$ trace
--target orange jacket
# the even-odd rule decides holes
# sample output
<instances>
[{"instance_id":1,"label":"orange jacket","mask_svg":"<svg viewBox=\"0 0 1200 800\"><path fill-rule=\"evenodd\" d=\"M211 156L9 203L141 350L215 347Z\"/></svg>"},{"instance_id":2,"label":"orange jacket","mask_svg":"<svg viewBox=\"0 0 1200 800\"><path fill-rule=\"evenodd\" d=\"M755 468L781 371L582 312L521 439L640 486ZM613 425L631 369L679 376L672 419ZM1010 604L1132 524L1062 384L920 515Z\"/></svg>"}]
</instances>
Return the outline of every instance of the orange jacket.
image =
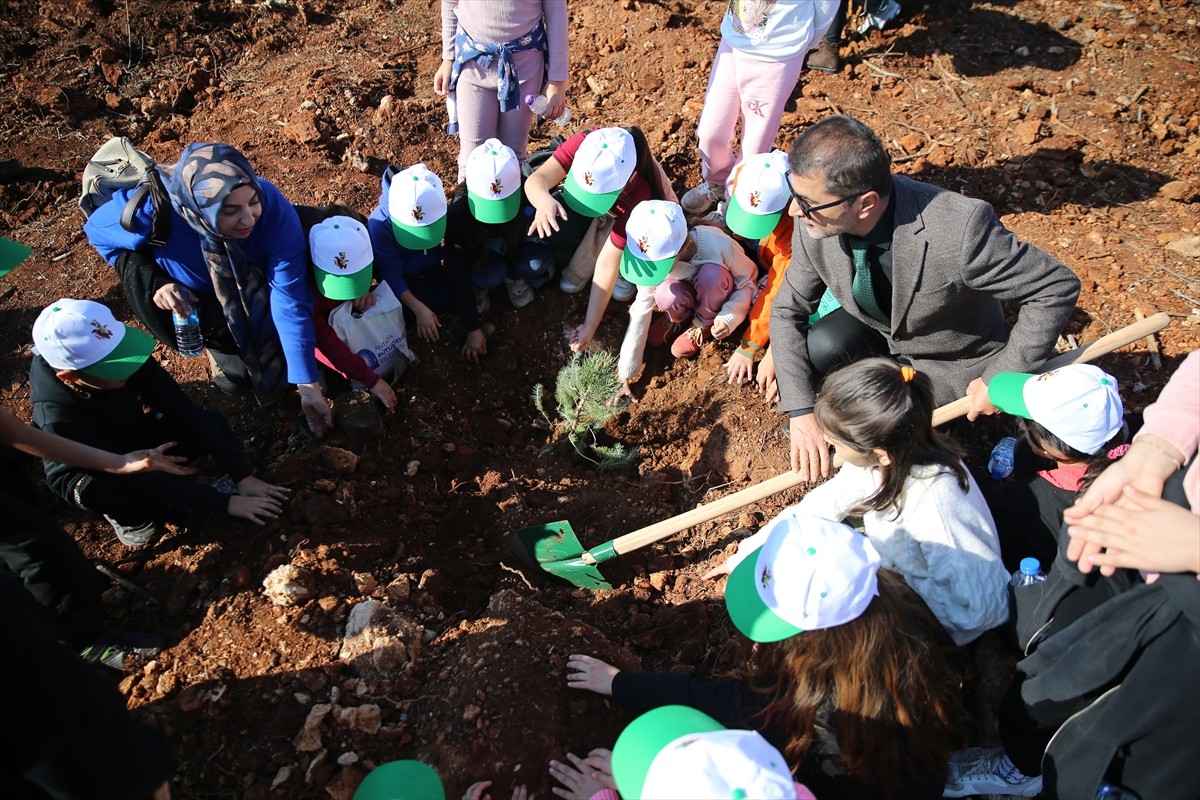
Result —
<instances>
[{"instance_id":1,"label":"orange jacket","mask_svg":"<svg viewBox=\"0 0 1200 800\"><path fill-rule=\"evenodd\" d=\"M771 233L760 242L757 254L760 264L767 267L768 272L766 285L753 304L749 316L749 322L736 352L758 361L764 356L769 343L769 322L772 302L782 283L784 275L791 261L792 249L793 219L785 212Z\"/></svg>"}]
</instances>

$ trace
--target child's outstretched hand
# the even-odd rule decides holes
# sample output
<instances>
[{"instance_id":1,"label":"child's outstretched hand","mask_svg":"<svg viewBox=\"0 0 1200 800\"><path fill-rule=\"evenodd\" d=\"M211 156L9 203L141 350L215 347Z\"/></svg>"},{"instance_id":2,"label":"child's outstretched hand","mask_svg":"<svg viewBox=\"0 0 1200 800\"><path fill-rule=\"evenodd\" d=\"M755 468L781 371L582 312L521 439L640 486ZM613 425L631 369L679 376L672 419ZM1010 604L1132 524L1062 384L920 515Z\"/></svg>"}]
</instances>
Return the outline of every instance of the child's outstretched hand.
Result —
<instances>
[{"instance_id":1,"label":"child's outstretched hand","mask_svg":"<svg viewBox=\"0 0 1200 800\"><path fill-rule=\"evenodd\" d=\"M718 318L713 323L711 327L711 332L714 339L720 340L728 337L732 330L728 324L723 320Z\"/></svg>"},{"instance_id":2,"label":"child's outstretched hand","mask_svg":"<svg viewBox=\"0 0 1200 800\"><path fill-rule=\"evenodd\" d=\"M568 659L567 668L574 671L566 677L569 688L589 690L604 696L611 696L613 680L620 670L613 666L593 657L579 654L573 654Z\"/></svg>"},{"instance_id":3,"label":"child's outstretched hand","mask_svg":"<svg viewBox=\"0 0 1200 800\"><path fill-rule=\"evenodd\" d=\"M711 569L703 575L703 580L714 580L731 573L737 562L737 558L731 557L726 559L723 563Z\"/></svg>"},{"instance_id":4,"label":"child's outstretched hand","mask_svg":"<svg viewBox=\"0 0 1200 800\"><path fill-rule=\"evenodd\" d=\"M485 792L492 785L492 781L488 780L474 783L468 788L463 797L463 800L491 800L491 795ZM534 796L529 794L525 785L519 785L513 788L512 800L534 800Z\"/></svg>"},{"instance_id":5,"label":"child's outstretched hand","mask_svg":"<svg viewBox=\"0 0 1200 800\"><path fill-rule=\"evenodd\" d=\"M611 766L607 774L609 782L604 781L605 774L592 764L592 757L582 759L572 753L568 753L566 757L572 764L567 764L551 760L549 767L549 774L564 787L553 787L553 793L568 800L588 800L596 793L615 786L611 784Z\"/></svg>"},{"instance_id":6,"label":"child's outstretched hand","mask_svg":"<svg viewBox=\"0 0 1200 800\"><path fill-rule=\"evenodd\" d=\"M741 385L753 380L754 364L753 359L741 353L735 352L730 358L726 365L728 379L728 383L732 385Z\"/></svg>"},{"instance_id":7,"label":"child's outstretched hand","mask_svg":"<svg viewBox=\"0 0 1200 800\"><path fill-rule=\"evenodd\" d=\"M486 341L486 337L482 329L476 329L467 334L464 346L462 349L462 356L467 360L474 364L479 364L480 358L486 355L487 350Z\"/></svg>"}]
</instances>

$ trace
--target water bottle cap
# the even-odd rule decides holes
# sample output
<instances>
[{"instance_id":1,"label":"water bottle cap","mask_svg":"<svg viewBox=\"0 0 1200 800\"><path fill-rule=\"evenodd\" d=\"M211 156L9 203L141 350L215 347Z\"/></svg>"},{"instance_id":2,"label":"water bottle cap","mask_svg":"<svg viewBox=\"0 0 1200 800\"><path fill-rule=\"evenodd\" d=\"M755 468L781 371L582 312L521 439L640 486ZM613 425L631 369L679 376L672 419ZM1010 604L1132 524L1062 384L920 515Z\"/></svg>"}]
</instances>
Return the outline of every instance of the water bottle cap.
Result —
<instances>
[{"instance_id":1,"label":"water bottle cap","mask_svg":"<svg viewBox=\"0 0 1200 800\"><path fill-rule=\"evenodd\" d=\"M1036 576L1041 572L1040 561L1036 558L1028 557L1022 559L1020 563L1020 572L1025 575Z\"/></svg>"},{"instance_id":2,"label":"water bottle cap","mask_svg":"<svg viewBox=\"0 0 1200 800\"><path fill-rule=\"evenodd\" d=\"M524 101L526 105L532 105L537 98L537 96L531 93L525 96Z\"/></svg>"}]
</instances>

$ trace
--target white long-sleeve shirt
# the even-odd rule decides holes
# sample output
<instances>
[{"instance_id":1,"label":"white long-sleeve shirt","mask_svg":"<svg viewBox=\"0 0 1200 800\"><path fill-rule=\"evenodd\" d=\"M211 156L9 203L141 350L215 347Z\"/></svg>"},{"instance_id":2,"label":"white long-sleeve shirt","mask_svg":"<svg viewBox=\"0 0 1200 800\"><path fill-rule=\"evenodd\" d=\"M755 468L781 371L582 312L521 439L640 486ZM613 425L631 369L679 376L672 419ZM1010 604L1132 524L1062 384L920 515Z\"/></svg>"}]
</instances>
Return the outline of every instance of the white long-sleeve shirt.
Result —
<instances>
[{"instance_id":1,"label":"white long-sleeve shirt","mask_svg":"<svg viewBox=\"0 0 1200 800\"><path fill-rule=\"evenodd\" d=\"M1009 618L1008 574L1002 562L995 524L980 490L968 473L969 491L963 494L953 473L932 465L916 467L904 485L900 515L893 509L863 514L864 530L882 557L882 566L898 573L925 602L958 646L971 642L985 631L1003 624ZM859 467L846 463L830 480L806 493L798 505L805 513L841 521L856 505L879 489L879 469ZM738 562L765 543L765 529L742 541L734 558Z\"/></svg>"}]
</instances>

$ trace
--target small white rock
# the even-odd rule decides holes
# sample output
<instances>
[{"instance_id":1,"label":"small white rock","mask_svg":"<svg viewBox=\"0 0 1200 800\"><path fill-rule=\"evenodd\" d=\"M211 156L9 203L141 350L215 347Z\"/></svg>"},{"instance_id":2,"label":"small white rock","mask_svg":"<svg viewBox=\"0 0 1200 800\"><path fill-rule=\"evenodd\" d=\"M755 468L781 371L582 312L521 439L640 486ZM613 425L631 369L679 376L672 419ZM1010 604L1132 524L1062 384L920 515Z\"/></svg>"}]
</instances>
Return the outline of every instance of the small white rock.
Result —
<instances>
[{"instance_id":1,"label":"small white rock","mask_svg":"<svg viewBox=\"0 0 1200 800\"><path fill-rule=\"evenodd\" d=\"M357 762L359 758L355 752L351 751L342 754L337 759L337 763L342 766L348 766Z\"/></svg>"}]
</instances>

